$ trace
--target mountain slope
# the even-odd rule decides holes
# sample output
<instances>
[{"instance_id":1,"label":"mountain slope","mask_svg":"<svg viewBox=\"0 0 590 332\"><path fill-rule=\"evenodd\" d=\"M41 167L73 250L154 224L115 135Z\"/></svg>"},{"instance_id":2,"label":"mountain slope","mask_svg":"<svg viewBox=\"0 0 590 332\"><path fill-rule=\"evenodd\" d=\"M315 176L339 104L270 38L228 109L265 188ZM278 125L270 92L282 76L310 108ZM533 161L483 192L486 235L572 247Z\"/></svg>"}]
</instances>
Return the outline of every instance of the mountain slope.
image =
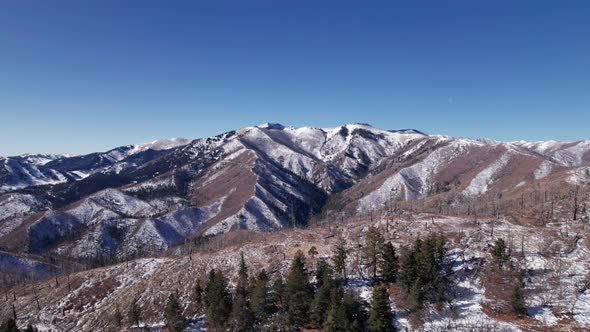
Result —
<instances>
[{"instance_id":1,"label":"mountain slope","mask_svg":"<svg viewBox=\"0 0 590 332\"><path fill-rule=\"evenodd\" d=\"M546 178L558 181L568 172L578 172L570 179L585 179L584 169L590 162L590 141L568 143L548 142L500 142L427 135L415 130L386 131L360 123L333 128L289 127L278 124L263 124L189 142L181 139L117 148L107 152L73 157L14 157L1 159L3 163L26 165L30 168L17 184L12 180L16 173L6 172L1 184L7 192L0 196L0 202L5 210L0 216L0 247L13 252L50 253L79 258L114 257L118 259L167 249L191 237L212 235L236 229L264 231L303 224L322 210L347 216L362 215L385 208L394 200L418 200L441 196L452 202L490 194L506 194Z\"/></svg>"}]
</instances>

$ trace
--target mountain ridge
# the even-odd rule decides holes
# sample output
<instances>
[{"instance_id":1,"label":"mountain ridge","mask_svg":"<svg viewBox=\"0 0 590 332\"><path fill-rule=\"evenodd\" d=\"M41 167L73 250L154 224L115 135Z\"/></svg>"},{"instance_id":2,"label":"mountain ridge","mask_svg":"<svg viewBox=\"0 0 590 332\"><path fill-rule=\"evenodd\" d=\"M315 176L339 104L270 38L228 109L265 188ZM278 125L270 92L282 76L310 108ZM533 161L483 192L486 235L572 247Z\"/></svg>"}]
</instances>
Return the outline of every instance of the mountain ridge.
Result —
<instances>
[{"instance_id":1,"label":"mountain ridge","mask_svg":"<svg viewBox=\"0 0 590 332\"><path fill-rule=\"evenodd\" d=\"M385 209L393 201L444 200L456 205L483 195L510 194L540 181L587 181L585 173L590 163L590 141L537 143L525 142L504 142L459 138L442 135L427 135L416 130L384 130L364 124L350 124L332 128L292 127L270 123L238 129L211 137L192 140L174 139L118 148L82 156L64 157L49 161L0 161L0 187L6 188L0 199L4 211L0 217L0 247L12 252L51 253L67 257L90 258L103 256L130 257L141 253L163 251L189 238L213 235L236 229L264 231L307 224L312 216L327 212L350 216L366 214ZM25 174L21 186L14 187L14 175Z\"/></svg>"}]
</instances>

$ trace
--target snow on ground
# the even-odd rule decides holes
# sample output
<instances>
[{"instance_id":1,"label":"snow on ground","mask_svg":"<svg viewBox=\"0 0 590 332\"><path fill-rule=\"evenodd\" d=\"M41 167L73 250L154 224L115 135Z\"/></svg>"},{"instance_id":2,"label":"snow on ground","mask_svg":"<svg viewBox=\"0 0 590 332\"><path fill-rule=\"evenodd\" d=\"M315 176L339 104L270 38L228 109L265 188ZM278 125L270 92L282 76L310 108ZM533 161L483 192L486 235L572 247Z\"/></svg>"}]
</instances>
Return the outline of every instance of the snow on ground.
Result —
<instances>
[{"instance_id":1,"label":"snow on ground","mask_svg":"<svg viewBox=\"0 0 590 332\"><path fill-rule=\"evenodd\" d=\"M166 150L185 145L191 142L190 140L185 138L168 138L162 139L152 141L152 142L134 145L130 152L132 154L133 154L145 151L149 149L156 150Z\"/></svg>"},{"instance_id":2,"label":"snow on ground","mask_svg":"<svg viewBox=\"0 0 590 332\"><path fill-rule=\"evenodd\" d=\"M365 212L378 209L384 207L385 203L396 197L401 193L405 192L405 199L410 200L419 198L426 194L428 188L428 184L439 169L453 159L465 152L467 147L474 144L474 142L458 140L433 151L425 158L412 165L402 169L398 172L389 178L378 188L359 200L358 208L358 212Z\"/></svg>"},{"instance_id":3,"label":"snow on ground","mask_svg":"<svg viewBox=\"0 0 590 332\"><path fill-rule=\"evenodd\" d=\"M590 140L571 142L561 142L550 140L551 141L531 142L520 141L512 143L538 153L547 157L553 161L563 166L579 166L582 162L583 157L590 149Z\"/></svg>"},{"instance_id":4,"label":"snow on ground","mask_svg":"<svg viewBox=\"0 0 590 332\"><path fill-rule=\"evenodd\" d=\"M552 170L554 165L552 162L546 160L542 162L541 163L534 172L534 177L536 180L544 178L550 174Z\"/></svg>"},{"instance_id":5,"label":"snow on ground","mask_svg":"<svg viewBox=\"0 0 590 332\"><path fill-rule=\"evenodd\" d=\"M504 153L501 157L489 166L476 175L474 179L470 183L464 190L463 193L467 195L476 195L481 194L487 191L489 185L493 183L494 179L494 175L505 166L508 162L510 158L510 153Z\"/></svg>"},{"instance_id":6,"label":"snow on ground","mask_svg":"<svg viewBox=\"0 0 590 332\"><path fill-rule=\"evenodd\" d=\"M57 267L25 256L6 252L0 250L0 271L20 275L26 275L40 277L44 277L52 274L58 271Z\"/></svg>"},{"instance_id":7,"label":"snow on ground","mask_svg":"<svg viewBox=\"0 0 590 332\"><path fill-rule=\"evenodd\" d=\"M555 325L558 321L558 319L551 310L550 308L544 307L540 306L542 307L534 307L529 309L528 311L528 315L539 321L543 322L546 325L551 326Z\"/></svg>"},{"instance_id":8,"label":"snow on ground","mask_svg":"<svg viewBox=\"0 0 590 332\"><path fill-rule=\"evenodd\" d=\"M16 228L30 215L36 211L46 209L49 205L49 203L42 200L38 199L31 195L25 194L8 194L0 199L0 236L6 235Z\"/></svg>"},{"instance_id":9,"label":"snow on ground","mask_svg":"<svg viewBox=\"0 0 590 332\"><path fill-rule=\"evenodd\" d=\"M211 268L222 270L234 284L240 255L243 251L251 272L266 268L273 276L287 274L290 261L297 249L307 252L312 244L318 249L318 257L328 258L340 231L352 246L347 269L351 281L345 286L370 302L371 290L365 267L355 268L355 260L360 252L356 241L363 241L363 231L371 224L366 220L343 225L307 230L294 229L257 235L249 242L231 244L206 252L185 256L162 258L147 258L80 273L80 278L73 274L74 286L69 294L62 277L61 287L40 286L42 309L38 314L30 295L22 291L17 304L17 311L35 313L35 319L44 327L56 330L68 330L74 326L79 330L96 330L108 323L104 318L112 315L114 300L124 309L130 300L139 295L142 308L149 315L148 326L161 327L161 307L171 290L179 288L181 303L187 306L195 280L202 279ZM423 327L414 327L393 302L397 326L415 331L471 331L475 328L481 330L520 331L519 324L529 324L531 319L504 322L488 317L481 308L490 303L478 272L483 261L489 256L488 247L497 237L518 239L526 234L524 266L532 275L532 281L525 281L527 294L543 282L542 275L552 261L538 253L545 245L554 230L511 224L508 218L477 223L458 217L416 216L410 220L401 219L391 223L386 238L392 240L396 247L406 244L413 238L440 231L453 234L463 234L460 238L454 237L450 240L447 261L452 264L452 284L450 289L457 299L439 310L428 309ZM564 265L563 284L569 289L579 281L579 276L590 269L590 253L583 241L578 241L576 247L563 253L562 260L578 263ZM554 307L539 305L533 297L526 296L532 317L549 329L560 316L554 313ZM575 324L589 324L590 298L587 292L578 296L572 311ZM372 224L384 229L386 220L379 220ZM308 258L308 265L311 270L318 259ZM199 331L198 319L193 331ZM564 303L572 300L568 294ZM494 238L490 237L493 226Z\"/></svg>"},{"instance_id":10,"label":"snow on ground","mask_svg":"<svg viewBox=\"0 0 590 332\"><path fill-rule=\"evenodd\" d=\"M77 180L79 180L83 179L87 177L91 174L90 172L80 171L73 171L69 173L74 176Z\"/></svg>"},{"instance_id":11,"label":"snow on ground","mask_svg":"<svg viewBox=\"0 0 590 332\"><path fill-rule=\"evenodd\" d=\"M159 176L128 187L123 188L122 191L126 193L131 193L131 194L145 191L145 192L161 190L167 188L175 188L174 177L172 176Z\"/></svg>"},{"instance_id":12,"label":"snow on ground","mask_svg":"<svg viewBox=\"0 0 590 332\"><path fill-rule=\"evenodd\" d=\"M464 279L451 286L455 289L457 300L453 302L453 308L448 312L442 314L435 312L431 313L420 330L425 331L441 331L449 329L455 331L473 331L475 328L485 326L493 327L502 331L522 331L517 326L507 323L495 321L486 315L482 310L482 305L486 300L484 295L485 291L478 280Z\"/></svg>"},{"instance_id":13,"label":"snow on ground","mask_svg":"<svg viewBox=\"0 0 590 332\"><path fill-rule=\"evenodd\" d=\"M27 187L29 186L40 185L59 184L68 180L60 173L51 169L42 169L41 165L37 165L33 163L29 163L25 161L20 161L15 158L9 158L5 160L4 167L9 175L7 181L0 184L0 190L5 191L13 190Z\"/></svg>"},{"instance_id":14,"label":"snow on ground","mask_svg":"<svg viewBox=\"0 0 590 332\"><path fill-rule=\"evenodd\" d=\"M573 145L557 151L553 155L553 159L565 166L578 166L582 163L582 159L584 155L590 151L590 140L577 142Z\"/></svg>"},{"instance_id":15,"label":"snow on ground","mask_svg":"<svg viewBox=\"0 0 590 332\"><path fill-rule=\"evenodd\" d=\"M590 167L582 167L569 171L568 173L569 175L566 180L572 184L577 185L590 184Z\"/></svg>"}]
</instances>

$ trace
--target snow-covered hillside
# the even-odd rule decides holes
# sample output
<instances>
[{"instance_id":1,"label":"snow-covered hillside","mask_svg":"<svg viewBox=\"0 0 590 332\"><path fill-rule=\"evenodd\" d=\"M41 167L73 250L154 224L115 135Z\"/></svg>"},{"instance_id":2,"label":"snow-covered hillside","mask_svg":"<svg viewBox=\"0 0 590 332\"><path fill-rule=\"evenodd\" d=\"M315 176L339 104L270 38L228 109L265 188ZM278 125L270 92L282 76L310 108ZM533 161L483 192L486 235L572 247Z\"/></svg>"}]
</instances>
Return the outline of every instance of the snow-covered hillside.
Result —
<instances>
[{"instance_id":1,"label":"snow-covered hillside","mask_svg":"<svg viewBox=\"0 0 590 332\"><path fill-rule=\"evenodd\" d=\"M156 151L164 151L188 144L190 140L182 138L160 139L147 143L120 147L101 153L94 153L80 156L62 155L28 154L12 157L0 157L0 192L12 191L32 186L51 185L83 179L89 175L105 171L108 167L112 168L122 161L124 165L124 160L138 154L149 150Z\"/></svg>"},{"instance_id":2,"label":"snow-covered hillside","mask_svg":"<svg viewBox=\"0 0 590 332\"><path fill-rule=\"evenodd\" d=\"M167 257L147 258L59 277L57 286L53 278L40 281L37 285L26 284L16 288L15 308L21 324L30 321L44 331L78 330L83 331L112 329L115 307L126 310L133 299L138 298L142 311L144 323L149 326L162 326L163 304L170 293L177 291L185 315L202 323L203 316L195 315L191 305L193 288L197 280L204 281L209 270L215 268L228 276L231 284L235 285L240 258L240 252L244 254L250 273L255 273L264 268L271 273L271 279L288 274L289 263L298 249L306 253L313 245L318 251L314 257L307 256L307 266L310 272L314 271L315 264L320 258L329 259L333 254L333 248L339 237L344 238L350 250L346 261L349 280L345 286L370 302L371 284L369 280L370 268L360 257L368 226L374 226L401 252L418 237L426 238L430 234L444 234L448 242L444 263L448 268L446 275L449 279L447 298L441 305L427 305L422 315L417 316L409 310L405 293L396 283L389 288L395 324L400 330L419 331L480 331L506 331L585 330L590 328L590 288L584 286L590 275L590 253L587 240L587 230L582 223L556 223L541 227L518 224L509 219L492 220L475 223L470 219L427 215L409 215L393 220L377 219L373 222L366 220L305 230L295 229L260 235L245 233L240 241L228 237L213 248L189 255L181 250ZM515 271L524 271L524 295L528 316L521 319L510 313L509 291L503 290L502 275L509 275ZM510 261L513 268L495 269L490 247L500 238L505 239L510 247ZM5 316L11 314L10 307L2 307L0 313Z\"/></svg>"},{"instance_id":3,"label":"snow-covered hillside","mask_svg":"<svg viewBox=\"0 0 590 332\"><path fill-rule=\"evenodd\" d=\"M566 143L554 142L500 142L482 139L477 140L425 134L415 130L382 130L366 124L351 124L333 128L291 127L275 124L263 124L192 141L184 139L168 139L121 147L105 152L79 156L52 156L30 155L0 159L0 187L5 193L0 196L0 246L11 251L42 253L49 251L72 257L90 257L103 256L128 257L139 252L154 252L164 250L190 237L216 234L236 229L265 231L307 223L310 217L326 210L346 215L364 214L382 209L393 200L417 200L447 193L471 197L494 193L507 193L525 188L535 181L561 181L565 176L582 184L590 158L590 141Z\"/></svg>"}]
</instances>

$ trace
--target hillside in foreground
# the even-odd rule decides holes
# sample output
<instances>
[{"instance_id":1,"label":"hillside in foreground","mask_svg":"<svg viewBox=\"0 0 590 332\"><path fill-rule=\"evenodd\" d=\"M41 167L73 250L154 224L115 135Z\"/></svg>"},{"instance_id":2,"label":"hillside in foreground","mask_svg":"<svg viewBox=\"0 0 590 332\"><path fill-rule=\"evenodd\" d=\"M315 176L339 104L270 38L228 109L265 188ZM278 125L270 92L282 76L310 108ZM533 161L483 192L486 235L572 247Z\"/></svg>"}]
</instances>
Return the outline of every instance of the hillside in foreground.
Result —
<instances>
[{"instance_id":1,"label":"hillside in foreground","mask_svg":"<svg viewBox=\"0 0 590 332\"><path fill-rule=\"evenodd\" d=\"M115 265L43 280L38 283L23 285L14 289L15 301L11 292L6 292L6 303L14 303L20 323L32 322L42 330L116 331L113 318L117 307L125 312L135 298L138 302L143 316L142 323L156 329L163 326L164 306L169 295L177 291L184 316L194 320L191 329L198 330L208 320L195 310L192 292L198 279L204 285L211 268L223 272L235 288L238 277L237 272L242 252L251 275L265 268L271 279L288 276L291 260L299 249L303 252L307 269L312 277L318 261L325 259L329 262L339 238L345 239L349 253L345 263L349 279L343 286L369 301L372 288L371 267L364 251L370 226L376 226L386 242L390 241L401 255L417 238L426 239L432 234L443 234L447 240L441 273L448 281L443 300L437 304L426 302L420 311L411 311L411 293L405 290L400 282L386 283L395 316L395 325L402 330L427 331L459 330L468 331L582 331L590 327L590 245L587 222L550 223L543 227L528 225L510 218L486 218L480 219L407 214L399 218L380 218L374 221L362 220L303 229L284 230L270 233L234 232L214 238L191 253L184 247L178 247L164 257L145 258ZM511 308L511 292L516 274L522 283L527 316L518 317ZM501 268L497 267L492 252L499 238L506 242L507 263ZM11 315L11 306L3 306L3 317ZM318 251L311 257L309 253L311 246ZM317 288L317 279L311 278Z\"/></svg>"}]
</instances>

